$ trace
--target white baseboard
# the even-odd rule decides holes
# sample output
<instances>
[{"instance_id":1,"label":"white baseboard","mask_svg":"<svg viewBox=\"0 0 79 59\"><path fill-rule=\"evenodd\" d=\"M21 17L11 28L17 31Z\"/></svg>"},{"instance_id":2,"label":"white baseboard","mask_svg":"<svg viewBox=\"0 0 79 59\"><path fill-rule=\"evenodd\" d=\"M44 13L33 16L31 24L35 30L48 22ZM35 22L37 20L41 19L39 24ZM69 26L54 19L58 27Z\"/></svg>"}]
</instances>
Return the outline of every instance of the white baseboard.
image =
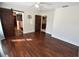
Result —
<instances>
[{"instance_id":1,"label":"white baseboard","mask_svg":"<svg viewBox=\"0 0 79 59\"><path fill-rule=\"evenodd\" d=\"M26 31L28 32L23 32L23 34L27 33L31 33L36 31Z\"/></svg>"},{"instance_id":2,"label":"white baseboard","mask_svg":"<svg viewBox=\"0 0 79 59\"><path fill-rule=\"evenodd\" d=\"M46 32L46 30L41 29L41 31Z\"/></svg>"},{"instance_id":3,"label":"white baseboard","mask_svg":"<svg viewBox=\"0 0 79 59\"><path fill-rule=\"evenodd\" d=\"M74 45L79 46L79 44L77 44L73 42L69 41L66 39L64 39L55 35L52 35L52 37L56 38L63 41L67 42Z\"/></svg>"}]
</instances>

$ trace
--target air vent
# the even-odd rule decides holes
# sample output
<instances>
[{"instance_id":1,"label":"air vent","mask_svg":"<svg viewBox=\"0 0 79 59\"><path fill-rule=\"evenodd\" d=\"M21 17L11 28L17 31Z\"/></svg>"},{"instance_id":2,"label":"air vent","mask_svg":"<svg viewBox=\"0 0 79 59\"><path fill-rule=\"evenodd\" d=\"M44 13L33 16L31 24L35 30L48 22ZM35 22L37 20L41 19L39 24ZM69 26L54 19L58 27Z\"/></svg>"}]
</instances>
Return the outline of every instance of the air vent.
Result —
<instances>
[{"instance_id":1,"label":"air vent","mask_svg":"<svg viewBox=\"0 0 79 59\"><path fill-rule=\"evenodd\" d=\"M67 5L62 6L63 8L68 7L70 6Z\"/></svg>"}]
</instances>

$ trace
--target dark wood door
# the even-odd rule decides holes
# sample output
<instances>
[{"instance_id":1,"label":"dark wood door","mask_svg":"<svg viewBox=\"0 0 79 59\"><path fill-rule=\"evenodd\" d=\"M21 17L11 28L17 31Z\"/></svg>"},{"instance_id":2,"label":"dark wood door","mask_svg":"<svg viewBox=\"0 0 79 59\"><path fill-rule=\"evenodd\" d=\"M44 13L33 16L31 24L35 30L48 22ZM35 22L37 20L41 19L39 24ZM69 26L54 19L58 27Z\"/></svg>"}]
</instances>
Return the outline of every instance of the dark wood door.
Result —
<instances>
[{"instance_id":1,"label":"dark wood door","mask_svg":"<svg viewBox=\"0 0 79 59\"><path fill-rule=\"evenodd\" d=\"M10 9L8 9L0 8L2 10L0 11L1 13L0 17L1 15L2 26L3 24L3 29L5 37L12 36L14 36L14 24L13 15L13 11Z\"/></svg>"},{"instance_id":2,"label":"dark wood door","mask_svg":"<svg viewBox=\"0 0 79 59\"><path fill-rule=\"evenodd\" d=\"M35 32L40 32L41 30L41 16L39 15L35 15Z\"/></svg>"}]
</instances>

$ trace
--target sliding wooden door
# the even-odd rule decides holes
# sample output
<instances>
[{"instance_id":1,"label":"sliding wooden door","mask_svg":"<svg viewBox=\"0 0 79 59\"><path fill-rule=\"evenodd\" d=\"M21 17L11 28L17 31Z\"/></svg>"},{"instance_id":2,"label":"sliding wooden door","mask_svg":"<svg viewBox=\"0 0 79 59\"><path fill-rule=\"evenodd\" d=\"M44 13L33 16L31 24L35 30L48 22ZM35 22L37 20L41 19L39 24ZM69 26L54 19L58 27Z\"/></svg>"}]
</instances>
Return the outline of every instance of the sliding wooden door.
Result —
<instances>
[{"instance_id":1,"label":"sliding wooden door","mask_svg":"<svg viewBox=\"0 0 79 59\"><path fill-rule=\"evenodd\" d=\"M0 8L0 12L1 14L0 15L3 27L3 29L5 37L12 36L14 36L14 24L13 15L13 11L10 9L8 9Z\"/></svg>"}]
</instances>

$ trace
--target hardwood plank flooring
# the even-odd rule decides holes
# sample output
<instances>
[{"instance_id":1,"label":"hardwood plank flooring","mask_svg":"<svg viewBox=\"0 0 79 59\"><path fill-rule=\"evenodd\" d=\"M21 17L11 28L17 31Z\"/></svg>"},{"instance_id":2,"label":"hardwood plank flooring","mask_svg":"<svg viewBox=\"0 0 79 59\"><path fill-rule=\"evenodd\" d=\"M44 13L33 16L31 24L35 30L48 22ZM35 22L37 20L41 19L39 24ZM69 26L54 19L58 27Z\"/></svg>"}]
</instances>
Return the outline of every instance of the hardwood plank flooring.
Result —
<instances>
[{"instance_id":1,"label":"hardwood plank flooring","mask_svg":"<svg viewBox=\"0 0 79 59\"><path fill-rule=\"evenodd\" d=\"M18 36L9 37L6 39L2 41L3 49L5 54L6 54L10 57L74 57L78 56L78 47L74 45L68 43L57 39L52 37L48 34L41 32L33 32L35 33L31 33Z\"/></svg>"}]
</instances>

